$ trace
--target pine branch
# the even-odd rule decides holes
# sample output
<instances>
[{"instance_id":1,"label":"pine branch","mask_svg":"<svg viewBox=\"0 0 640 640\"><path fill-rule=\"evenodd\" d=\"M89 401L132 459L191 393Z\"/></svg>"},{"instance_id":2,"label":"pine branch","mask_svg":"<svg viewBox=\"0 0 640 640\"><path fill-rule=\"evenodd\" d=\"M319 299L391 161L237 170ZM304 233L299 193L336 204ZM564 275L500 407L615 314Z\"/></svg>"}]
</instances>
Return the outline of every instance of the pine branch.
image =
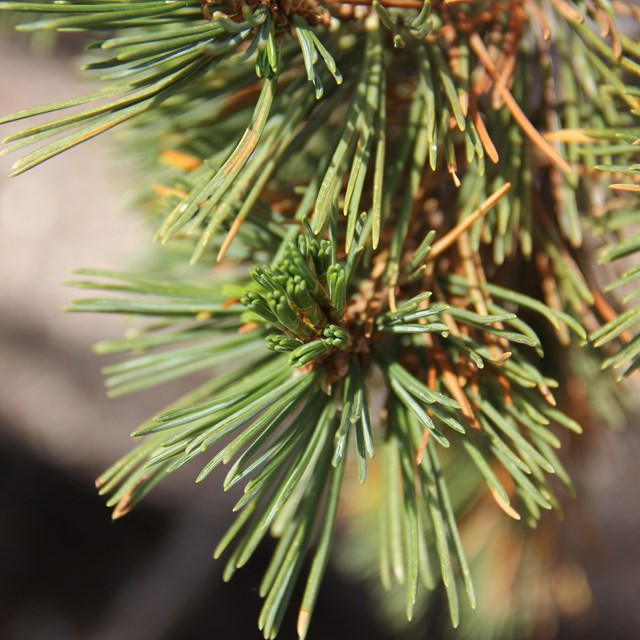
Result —
<instances>
[{"instance_id":1,"label":"pine branch","mask_svg":"<svg viewBox=\"0 0 640 640\"><path fill-rule=\"evenodd\" d=\"M639 363L637 290L629 291L624 312L601 291L585 239L598 232L611 246L602 253L602 263L627 260L640 246L625 230L637 222L635 146L640 47L618 30L618 15L638 16L632 4L559 0L541 5L533 2L242 2L73 0L67 3L0 2L0 9L38 16L21 30L98 32L87 68L108 83L103 91L6 116L0 123L71 109L71 113L9 136L7 152L39 144L13 167L18 174L83 141L126 122L131 153L141 154L152 178L141 201L160 225L155 238L195 262L225 261L234 268L178 275L167 257L167 278L83 269L74 285L110 295L74 301L69 310L132 315L138 326L122 340L96 345L99 353L131 353L131 358L105 368L110 393L117 396L202 371L212 378L138 428L133 434L142 443L97 480L116 518L124 515L168 474L205 454L197 482L224 463L230 465L223 488L244 485L236 520L214 552L227 555L225 580L247 563L268 531L279 540L259 590L265 602L258 623L266 639L275 637L307 556L312 558L298 619L298 637L306 637L331 546L339 504L352 475L375 490L380 522L376 545L383 586L402 585L405 614L410 621L425 600L421 590L444 585L453 626L460 624L459 586L472 609L476 604L462 516L477 503L482 483L505 515L535 527L545 512L562 508L551 477L572 488L561 459L559 427L581 433L561 390L577 376L562 359L580 349L589 367L598 361L597 347L622 344L601 363L633 372ZM633 265L608 287L612 291L634 286L639 272Z\"/></svg>"},{"instance_id":2,"label":"pine branch","mask_svg":"<svg viewBox=\"0 0 640 640\"><path fill-rule=\"evenodd\" d=\"M157 315L148 330L126 341L100 345L100 353L171 347L156 354L143 355L107 368L108 384L117 395L234 360L230 373L212 380L206 391L209 399L191 405L183 401L134 432L148 439L100 479L101 490L110 492L115 517L121 517L164 476L214 448L218 449L197 477L202 482L218 465L233 463L224 483L226 489L245 481L244 494L235 508L242 511L229 536L241 536L227 564L226 577L247 561L270 526L281 540L260 592L266 597L261 623L266 638L275 635L295 578L312 546L322 495L336 496L350 437L354 438L358 478L365 482L368 462L381 445L392 475L401 470L403 498L392 492L383 502L390 511L383 518L403 524L389 529L381 554L395 558L391 573L407 585L407 616L411 619L419 575L417 549L431 546L424 537L432 529L454 624L458 625L457 578L448 555L454 553L471 603L474 593L445 482L439 475L439 448L464 450L494 493L498 504L515 518L521 515L510 505L516 497L532 524L557 502L544 473L566 475L552 448L561 444L546 425L555 420L578 432L578 425L554 407L549 389L557 383L541 375L520 352L518 344L542 350L535 332L514 314L492 304L493 315L482 315L451 302L430 303L430 296L421 294L378 316L372 334L365 340L351 306L358 305L367 273L362 266L361 240L369 241L369 225L362 219L346 261L335 260L329 241L318 241L309 227L290 244L278 263L253 269L253 284L242 298L249 315L236 304L220 303L225 291L121 275L124 284L96 283L97 289L145 295L142 300L91 299L74 303L70 309ZM384 427L369 417L369 375L372 366L380 369L386 379L388 424ZM496 296L538 309L557 325L561 317L533 300L502 289L493 289ZM480 372L463 390L446 374L462 360ZM509 472L514 492L511 496L486 461L493 457ZM471 286L463 279L438 284L447 300L457 300L457 289ZM306 634L315 596L308 595L301 608L300 627ZM321 556L312 572L311 593L315 593L325 562ZM396 354L408 352L418 359L413 365L395 362ZM418 522L418 502L426 500L428 520ZM435 377L430 387L419 381L435 367ZM273 355L265 358L262 348L264 338ZM232 538L225 538L215 555L226 549ZM507 414L503 414L505 392L509 397ZM287 368L279 352L289 352ZM161 296L162 302L147 302L145 298ZM582 337L581 327L569 321ZM418 468L418 485L412 476ZM281 531L276 523L288 523Z\"/></svg>"}]
</instances>

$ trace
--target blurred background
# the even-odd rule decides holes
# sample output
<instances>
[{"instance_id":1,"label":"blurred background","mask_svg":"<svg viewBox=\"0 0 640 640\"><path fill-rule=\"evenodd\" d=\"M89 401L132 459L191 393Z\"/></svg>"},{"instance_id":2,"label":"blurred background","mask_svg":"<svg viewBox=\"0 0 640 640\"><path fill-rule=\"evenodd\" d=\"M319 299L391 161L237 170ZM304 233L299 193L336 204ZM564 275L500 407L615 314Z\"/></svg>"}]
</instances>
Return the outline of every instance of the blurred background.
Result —
<instances>
[{"instance_id":1,"label":"blurred background","mask_svg":"<svg viewBox=\"0 0 640 640\"><path fill-rule=\"evenodd\" d=\"M163 388L111 401L105 397L100 369L107 362L90 352L93 342L120 336L123 328L120 318L64 315L60 311L74 293L62 284L73 267L127 268L143 260L151 234L131 210L131 180L126 163L111 147L108 135L83 145L16 179L6 178L14 158L0 157L0 559L0 640L82 640L259 639L256 622L260 604L257 588L269 548L229 584L221 583L222 563L211 560L212 549L230 521L230 505L216 479L194 486L194 469L185 468L157 490L129 517L115 523L94 488L94 478L130 446L129 433L181 389ZM542 637L640 639L640 509L638 505L640 433L630 418L630 428L617 434L603 428L584 449L577 451L568 466L577 483L578 502L568 502L566 519L560 527L563 551L587 573L588 585L577 602L569 598L560 610L560 623L545 630ZM26 42L2 34L0 42L0 114L88 92L76 69L77 41L58 41L53 49L35 50ZM317 639L381 640L396 637L375 618L366 588L331 568L324 582L310 637ZM432 626L423 621L414 630L414 637L438 637ZM294 639L295 613L283 624L282 640ZM19 127L3 127L5 136Z\"/></svg>"}]
</instances>

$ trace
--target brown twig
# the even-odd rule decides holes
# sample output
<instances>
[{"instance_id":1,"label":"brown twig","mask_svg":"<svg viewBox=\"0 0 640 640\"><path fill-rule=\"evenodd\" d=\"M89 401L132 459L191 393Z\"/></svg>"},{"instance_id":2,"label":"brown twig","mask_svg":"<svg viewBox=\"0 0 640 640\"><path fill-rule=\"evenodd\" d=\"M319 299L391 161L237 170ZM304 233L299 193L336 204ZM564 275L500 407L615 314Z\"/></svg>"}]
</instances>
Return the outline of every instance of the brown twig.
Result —
<instances>
[{"instance_id":1,"label":"brown twig","mask_svg":"<svg viewBox=\"0 0 640 640\"><path fill-rule=\"evenodd\" d=\"M482 40L477 33L473 33L469 38L470 45L484 67L495 82L505 104L520 127L536 146L541 149L552 163L570 175L572 170L568 163L544 138L530 122L507 87L501 84L501 77Z\"/></svg>"},{"instance_id":2,"label":"brown twig","mask_svg":"<svg viewBox=\"0 0 640 640\"><path fill-rule=\"evenodd\" d=\"M428 262L433 260L449 248L459 237L463 233L468 229L479 219L487 213L511 188L511 183L507 183L499 189L482 203L478 208L446 234L439 240L433 244L431 250L425 260Z\"/></svg>"}]
</instances>

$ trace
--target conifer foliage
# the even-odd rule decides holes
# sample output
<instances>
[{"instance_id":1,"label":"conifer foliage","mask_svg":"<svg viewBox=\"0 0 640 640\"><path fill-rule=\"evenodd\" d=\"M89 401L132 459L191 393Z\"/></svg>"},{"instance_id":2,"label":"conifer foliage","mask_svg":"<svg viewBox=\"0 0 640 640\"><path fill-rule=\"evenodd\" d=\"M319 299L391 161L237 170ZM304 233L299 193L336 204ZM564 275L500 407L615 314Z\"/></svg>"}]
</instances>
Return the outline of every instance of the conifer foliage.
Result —
<instances>
[{"instance_id":1,"label":"conifer foliage","mask_svg":"<svg viewBox=\"0 0 640 640\"><path fill-rule=\"evenodd\" d=\"M276 637L297 579L304 584L297 634L305 638L332 543L345 481L374 486L379 515L376 540L382 584L403 584L405 615L412 619L419 589L445 585L452 624L458 626L461 594L475 607L475 588L458 525L487 489L506 516L534 527L545 511L560 509L557 478L571 488L559 451L564 430L580 433L565 388L587 382L580 361L603 368L597 383L610 390L609 370L625 379L640 366L638 165L640 48L634 39L640 11L628 0L65 0L58 2L0 2L0 9L21 16L20 31L80 31L92 34L85 67L106 84L91 94L5 116L3 123L51 113L50 119L6 138L4 151L22 151L13 169L17 175L108 129L127 123L120 145L146 167L139 177L141 204L154 224L166 258L152 275L79 269L74 286L99 291L101 297L77 300L70 311L128 314L138 322L122 341L97 344L97 352L131 354L105 370L111 395L128 393L196 372L209 372L209 379L135 431L138 446L97 480L116 518L122 516L171 472L198 457L201 482L219 465L229 466L223 488L243 487L235 521L214 552L226 556L225 580L246 563L267 534L279 539L259 590L265 601L258 624L266 639Z\"/></svg>"}]
</instances>

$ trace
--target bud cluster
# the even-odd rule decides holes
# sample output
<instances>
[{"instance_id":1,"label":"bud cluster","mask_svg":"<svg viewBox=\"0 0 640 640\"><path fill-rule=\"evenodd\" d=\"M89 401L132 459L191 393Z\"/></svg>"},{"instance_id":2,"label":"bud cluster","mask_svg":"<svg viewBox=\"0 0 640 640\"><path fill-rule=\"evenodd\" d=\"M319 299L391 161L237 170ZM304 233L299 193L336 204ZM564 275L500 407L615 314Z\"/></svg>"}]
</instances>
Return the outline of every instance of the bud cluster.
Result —
<instances>
[{"instance_id":1,"label":"bud cluster","mask_svg":"<svg viewBox=\"0 0 640 640\"><path fill-rule=\"evenodd\" d=\"M305 224L305 234L288 243L281 258L272 266L257 266L252 272L252 278L261 290L247 292L240 301L260 319L282 332L269 335L266 340L268 349L283 352L291 352L289 361L292 366L298 367L326 357L337 350L344 350L352 344L349 332L340 326L346 309L346 277L344 265L337 261L328 240L318 240Z\"/></svg>"}]
</instances>

